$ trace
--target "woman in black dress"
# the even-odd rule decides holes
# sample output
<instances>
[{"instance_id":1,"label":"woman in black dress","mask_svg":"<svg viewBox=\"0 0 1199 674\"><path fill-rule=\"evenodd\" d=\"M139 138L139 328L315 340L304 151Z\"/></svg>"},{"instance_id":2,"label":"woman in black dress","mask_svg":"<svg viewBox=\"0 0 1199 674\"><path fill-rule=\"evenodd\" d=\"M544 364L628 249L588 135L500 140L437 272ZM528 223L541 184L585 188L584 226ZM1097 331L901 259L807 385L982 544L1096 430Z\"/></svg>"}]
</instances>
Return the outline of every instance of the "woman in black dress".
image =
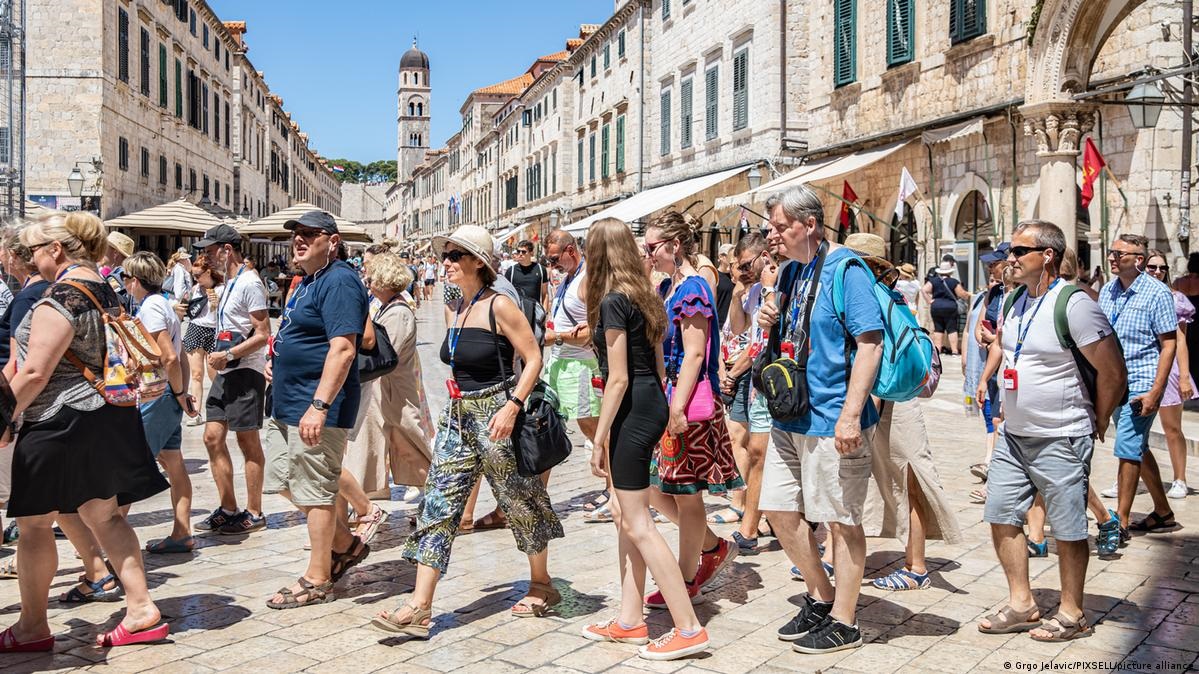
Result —
<instances>
[{"instance_id":1,"label":"woman in black dress","mask_svg":"<svg viewBox=\"0 0 1199 674\"><path fill-rule=\"evenodd\" d=\"M641 657L653 660L670 660L701 652L708 647L708 636L695 614L680 570L667 543L657 530L649 511L650 460L667 426L669 411L663 390L664 366L662 341L666 328L665 310L644 271L635 240L626 223L606 218L589 229L590 271L587 277L588 323L597 326L593 338L604 379L604 394L591 461L593 474L610 479L611 510L619 531L619 563L622 592L621 611L617 618L585 627L582 635L591 640L645 644L649 641L643 602L646 567L657 582L676 627L640 650Z\"/></svg>"}]
</instances>

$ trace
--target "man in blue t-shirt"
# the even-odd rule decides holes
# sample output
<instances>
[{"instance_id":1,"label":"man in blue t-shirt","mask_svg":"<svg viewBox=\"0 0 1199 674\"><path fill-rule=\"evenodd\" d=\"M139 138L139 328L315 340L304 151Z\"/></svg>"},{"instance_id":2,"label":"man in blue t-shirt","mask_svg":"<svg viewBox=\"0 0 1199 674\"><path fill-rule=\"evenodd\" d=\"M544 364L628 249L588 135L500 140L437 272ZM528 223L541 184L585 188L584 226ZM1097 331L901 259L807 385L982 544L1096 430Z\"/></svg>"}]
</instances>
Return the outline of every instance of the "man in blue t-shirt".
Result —
<instances>
[{"instance_id":1,"label":"man in blue t-shirt","mask_svg":"<svg viewBox=\"0 0 1199 674\"><path fill-rule=\"evenodd\" d=\"M801 611L778 631L779 638L794 642L794 650L805 653L826 653L862 645L861 630L855 625L855 611L864 569L865 543L862 519L871 468L871 441L878 414L869 397L880 365L883 316L872 289L874 279L863 265L847 268L844 285L844 321L834 313L832 291L834 271L840 262L856 256L850 250L824 239L823 207L817 194L801 185L769 199L765 205L772 229L769 238L793 264L780 276L778 289L763 287L763 302L758 325L775 333L801 362L806 353L809 412L791 422L774 421L773 441L766 454L760 503L789 558L796 561L809 590ZM825 522L833 536L836 590L823 567L808 523ZM810 340L802 337L805 316L810 316Z\"/></svg>"},{"instance_id":2,"label":"man in blue t-shirt","mask_svg":"<svg viewBox=\"0 0 1199 674\"><path fill-rule=\"evenodd\" d=\"M305 276L287 302L274 343L272 368L272 418L265 429L268 461L264 492L283 494L306 515L311 547L308 569L287 592L281 591L266 603L273 609L324 602L336 581L370 552L366 542L353 536L347 525L348 505L337 489L349 430L354 427L360 395L356 356L367 316L367 294L355 270L336 256L340 237L335 219L326 212L314 210L284 224L293 233L293 253Z\"/></svg>"}]
</instances>

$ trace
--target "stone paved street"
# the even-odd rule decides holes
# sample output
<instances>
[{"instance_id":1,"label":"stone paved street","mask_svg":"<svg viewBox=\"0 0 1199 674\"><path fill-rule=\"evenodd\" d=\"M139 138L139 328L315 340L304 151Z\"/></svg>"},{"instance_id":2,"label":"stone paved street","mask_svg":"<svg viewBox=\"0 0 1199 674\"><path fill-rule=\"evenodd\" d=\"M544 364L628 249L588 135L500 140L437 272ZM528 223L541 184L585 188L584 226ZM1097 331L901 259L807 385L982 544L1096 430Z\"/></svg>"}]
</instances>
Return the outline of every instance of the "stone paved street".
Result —
<instances>
[{"instance_id":1,"label":"stone paved street","mask_svg":"<svg viewBox=\"0 0 1199 674\"><path fill-rule=\"evenodd\" d=\"M967 466L982 460L982 423L962 417L959 377L948 371L936 398L925 405L941 476L959 515L967 541L955 547L931 541L927 555L935 571L933 588L899 595L864 587L858 617L868 643L861 649L823 656L801 656L775 637L775 630L795 613L804 585L790 579L788 561L775 542L764 554L741 559L711 585L699 610L715 643L709 654L679 663L652 663L638 659L633 646L587 642L578 633L587 622L613 616L618 588L613 526L583 523L581 507L599 488L581 451L555 472L550 491L568 536L551 547L550 568L565 599L550 619L510 618L507 608L525 592L527 568L508 531L476 533L457 540L449 572L438 589L433 637L427 641L392 638L368 626L372 613L392 606L414 583L413 567L398 558L413 506L397 501L382 504L391 512L366 561L341 581L337 602L297 610L271 611L263 603L275 589L290 583L306 566L304 522L281 497L266 497L270 530L245 537L202 537L196 554L149 557L147 563L153 595L172 628L171 644L98 651L89 645L100 626L113 626L123 612L120 603L67 607L51 603L50 622L58 637L53 657L39 654L0 656L0 670L7 673L76 669L112 672L370 672L648 671L763 672L827 670L883 674L894 671L1021 671L1053 663L1094 663L1107 670L1122 662L1190 668L1199 654L1199 538L1193 528L1199 520L1199 494L1174 504L1183 528L1175 533L1134 538L1118 560L1090 560L1086 604L1091 618L1100 622L1093 637L1066 644L1040 644L1025 636L987 636L976 632L975 621L1006 600L1006 589L978 506L969 503L968 492L977 485ZM442 336L440 306L421 309L421 352L429 394L440 405L446 372L435 356ZM196 491L193 514L197 520L216 503L198 428L186 428L185 453ZM131 518L143 542L168 533L169 503L166 493L136 506ZM1048 558L1031 560L1031 573L1043 611L1057 604L1057 555ZM868 538L867 577L873 577L902 560L902 544L890 539ZM81 571L70 546L60 541L60 571L51 593L64 592ZM14 621L19 609L16 581L0 581L0 624ZM1095 451L1094 484L1106 488L1115 476L1115 463L1105 446ZM655 637L669 621L664 611L648 616ZM493 503L486 493L476 512L485 513ZM1144 513L1150 500L1142 495L1134 510ZM870 520L876 529L881 513L873 506ZM1199 471L1191 469L1189 483L1199 485ZM663 525L669 541L677 539L672 526Z\"/></svg>"}]
</instances>

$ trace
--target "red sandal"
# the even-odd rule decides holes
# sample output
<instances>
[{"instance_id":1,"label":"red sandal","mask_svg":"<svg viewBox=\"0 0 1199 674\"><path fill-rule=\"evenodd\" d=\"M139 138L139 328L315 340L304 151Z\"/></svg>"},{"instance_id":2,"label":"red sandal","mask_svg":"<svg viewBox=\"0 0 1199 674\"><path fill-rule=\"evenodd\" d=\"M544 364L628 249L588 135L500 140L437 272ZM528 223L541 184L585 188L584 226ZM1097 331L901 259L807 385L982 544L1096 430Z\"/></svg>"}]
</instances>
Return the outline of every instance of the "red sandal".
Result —
<instances>
[{"instance_id":1,"label":"red sandal","mask_svg":"<svg viewBox=\"0 0 1199 674\"><path fill-rule=\"evenodd\" d=\"M133 632L128 631L123 624L119 624L115 629L105 634L97 635L96 646L100 648L106 648L161 641L165 639L169 632L169 624L163 623L154 627Z\"/></svg>"},{"instance_id":2,"label":"red sandal","mask_svg":"<svg viewBox=\"0 0 1199 674\"><path fill-rule=\"evenodd\" d=\"M0 634L0 653L37 652L48 652L52 650L54 645L55 639L53 635L33 641L21 643L17 641L10 626Z\"/></svg>"}]
</instances>

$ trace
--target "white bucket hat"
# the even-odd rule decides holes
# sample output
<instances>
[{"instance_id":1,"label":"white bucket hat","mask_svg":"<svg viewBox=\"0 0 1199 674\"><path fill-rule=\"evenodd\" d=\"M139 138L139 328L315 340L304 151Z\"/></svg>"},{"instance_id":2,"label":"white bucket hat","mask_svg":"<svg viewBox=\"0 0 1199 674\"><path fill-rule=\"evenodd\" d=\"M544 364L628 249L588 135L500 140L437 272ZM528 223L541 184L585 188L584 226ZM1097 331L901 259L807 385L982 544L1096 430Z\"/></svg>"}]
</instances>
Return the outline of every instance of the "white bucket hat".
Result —
<instances>
[{"instance_id":1,"label":"white bucket hat","mask_svg":"<svg viewBox=\"0 0 1199 674\"><path fill-rule=\"evenodd\" d=\"M477 225L462 225L448 236L442 235L434 236L432 242L435 253L440 257L444 249L446 243L452 243L480 260L489 267L493 266L494 254L494 239L485 228Z\"/></svg>"},{"instance_id":2,"label":"white bucket hat","mask_svg":"<svg viewBox=\"0 0 1199 674\"><path fill-rule=\"evenodd\" d=\"M942 275L951 275L956 271L954 263L946 261L942 261L936 270L936 273Z\"/></svg>"}]
</instances>

